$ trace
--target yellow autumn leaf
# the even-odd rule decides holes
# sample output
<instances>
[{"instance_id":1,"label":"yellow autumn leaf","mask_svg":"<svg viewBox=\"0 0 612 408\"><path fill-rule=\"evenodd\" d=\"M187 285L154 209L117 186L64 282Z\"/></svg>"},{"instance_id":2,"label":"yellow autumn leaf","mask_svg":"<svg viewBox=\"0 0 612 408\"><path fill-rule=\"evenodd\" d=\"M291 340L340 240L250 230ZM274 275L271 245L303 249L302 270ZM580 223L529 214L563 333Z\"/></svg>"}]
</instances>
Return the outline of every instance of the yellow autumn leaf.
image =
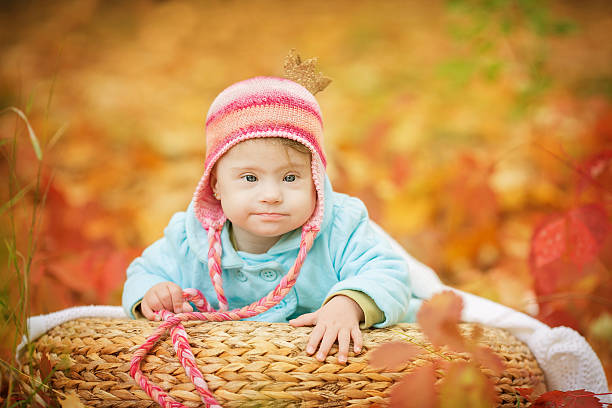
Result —
<instances>
[{"instance_id":1,"label":"yellow autumn leaf","mask_svg":"<svg viewBox=\"0 0 612 408\"><path fill-rule=\"evenodd\" d=\"M76 392L72 391L65 395L65 398L60 397L59 402L62 408L84 408L86 407L81 401Z\"/></svg>"},{"instance_id":2,"label":"yellow autumn leaf","mask_svg":"<svg viewBox=\"0 0 612 408\"><path fill-rule=\"evenodd\" d=\"M493 384L476 366L462 362L454 362L451 366L447 373L446 378L442 381L440 389L440 408L488 408L495 405L495 392Z\"/></svg>"}]
</instances>

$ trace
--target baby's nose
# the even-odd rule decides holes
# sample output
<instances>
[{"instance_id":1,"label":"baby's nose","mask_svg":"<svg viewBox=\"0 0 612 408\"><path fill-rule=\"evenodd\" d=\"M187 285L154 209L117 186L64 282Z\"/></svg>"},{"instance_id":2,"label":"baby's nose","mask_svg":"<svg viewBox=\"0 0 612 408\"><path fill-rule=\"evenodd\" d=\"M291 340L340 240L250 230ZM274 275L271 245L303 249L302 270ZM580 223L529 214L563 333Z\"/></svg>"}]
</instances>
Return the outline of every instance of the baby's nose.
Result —
<instances>
[{"instance_id":1,"label":"baby's nose","mask_svg":"<svg viewBox=\"0 0 612 408\"><path fill-rule=\"evenodd\" d=\"M282 200L282 193L280 187L275 183L266 183L262 187L261 196L261 200L267 202L276 202Z\"/></svg>"}]
</instances>

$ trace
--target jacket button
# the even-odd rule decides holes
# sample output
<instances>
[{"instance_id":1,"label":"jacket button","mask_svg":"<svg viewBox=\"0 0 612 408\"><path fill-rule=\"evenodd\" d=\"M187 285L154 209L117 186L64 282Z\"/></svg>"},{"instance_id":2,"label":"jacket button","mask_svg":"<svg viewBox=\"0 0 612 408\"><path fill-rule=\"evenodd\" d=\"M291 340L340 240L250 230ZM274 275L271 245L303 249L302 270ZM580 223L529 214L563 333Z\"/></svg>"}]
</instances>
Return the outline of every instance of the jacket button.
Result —
<instances>
[{"instance_id":1,"label":"jacket button","mask_svg":"<svg viewBox=\"0 0 612 408\"><path fill-rule=\"evenodd\" d=\"M242 282L245 282L247 279L247 277L242 271L238 270L235 275L236 279Z\"/></svg>"},{"instance_id":2,"label":"jacket button","mask_svg":"<svg viewBox=\"0 0 612 408\"><path fill-rule=\"evenodd\" d=\"M260 277L265 280L268 281L275 281L278 275L276 271L272 270L265 270L260 272Z\"/></svg>"}]
</instances>

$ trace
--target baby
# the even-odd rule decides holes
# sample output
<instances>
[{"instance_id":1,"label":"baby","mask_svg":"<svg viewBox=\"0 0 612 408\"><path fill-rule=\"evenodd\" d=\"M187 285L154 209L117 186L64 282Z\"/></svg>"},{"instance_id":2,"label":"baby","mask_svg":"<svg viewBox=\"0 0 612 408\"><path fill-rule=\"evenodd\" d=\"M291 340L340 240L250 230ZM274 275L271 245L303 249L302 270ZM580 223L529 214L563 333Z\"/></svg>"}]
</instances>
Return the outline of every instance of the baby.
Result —
<instances>
[{"instance_id":1,"label":"baby","mask_svg":"<svg viewBox=\"0 0 612 408\"><path fill-rule=\"evenodd\" d=\"M362 346L361 328L387 326L402 321L413 321L418 301L411 296L407 264L392 248L385 237L372 227L365 207L360 200L333 191L325 172L326 161L323 149L323 129L320 108L314 96L304 87L290 80L272 77L256 77L235 84L222 91L212 103L206 119L206 152L205 169L188 209L173 216L162 238L150 246L129 266L123 294L123 306L131 317L142 315L151 320L159 319L158 310L180 313L193 311L193 306L183 299L183 290L190 287L200 290L212 307L220 311L236 310L256 302L284 283L283 277L293 273L299 274L289 291L277 304L246 320L286 322L294 326L314 326L305 350L323 362L336 340L338 344L338 361L346 362L352 338L354 353L359 353Z\"/></svg>"}]
</instances>

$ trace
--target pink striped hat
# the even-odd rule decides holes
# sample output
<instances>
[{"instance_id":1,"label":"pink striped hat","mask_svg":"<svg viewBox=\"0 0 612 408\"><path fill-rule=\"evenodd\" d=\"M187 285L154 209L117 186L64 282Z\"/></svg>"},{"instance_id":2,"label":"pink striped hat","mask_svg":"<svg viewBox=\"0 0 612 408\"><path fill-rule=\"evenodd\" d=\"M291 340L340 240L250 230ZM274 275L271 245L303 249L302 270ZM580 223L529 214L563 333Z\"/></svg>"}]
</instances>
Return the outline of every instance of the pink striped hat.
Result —
<instances>
[{"instance_id":1,"label":"pink striped hat","mask_svg":"<svg viewBox=\"0 0 612 408\"><path fill-rule=\"evenodd\" d=\"M209 251L208 256L208 267L211 280L216 290L220 311L228 310L227 300L224 294L222 281L220 233L227 219L218 200L214 196L210 183L210 176L215 164L223 154L237 144L246 140L256 138L279 137L292 139L305 145L311 151L311 166L313 181L317 195L317 202L311 218L303 225L299 252L294 265L271 294L259 302L267 302L265 310L278 303L294 283L307 254L321 226L324 210L324 186L326 159L322 148L323 128L320 108L313 95L302 85L287 79L272 77L255 77L234 84L222 91L213 102L208 112L206 122L206 140L207 148L204 173L194 194L194 209L196 217L208 232Z\"/></svg>"},{"instance_id":2,"label":"pink striped hat","mask_svg":"<svg viewBox=\"0 0 612 408\"><path fill-rule=\"evenodd\" d=\"M303 86L288 79L272 77L256 77L233 84L221 92L213 102L208 112L206 122L206 150L205 170L194 194L194 209L197 217L205 229L222 227L226 220L219 201L215 198L210 183L210 175L215 164L230 148L243 141L255 138L278 137L292 139L305 145L312 152L312 175L317 194L317 204L312 216L303 227L308 230L319 230L323 215L323 190L326 161L322 146L323 128L320 108L314 96Z\"/></svg>"}]
</instances>

